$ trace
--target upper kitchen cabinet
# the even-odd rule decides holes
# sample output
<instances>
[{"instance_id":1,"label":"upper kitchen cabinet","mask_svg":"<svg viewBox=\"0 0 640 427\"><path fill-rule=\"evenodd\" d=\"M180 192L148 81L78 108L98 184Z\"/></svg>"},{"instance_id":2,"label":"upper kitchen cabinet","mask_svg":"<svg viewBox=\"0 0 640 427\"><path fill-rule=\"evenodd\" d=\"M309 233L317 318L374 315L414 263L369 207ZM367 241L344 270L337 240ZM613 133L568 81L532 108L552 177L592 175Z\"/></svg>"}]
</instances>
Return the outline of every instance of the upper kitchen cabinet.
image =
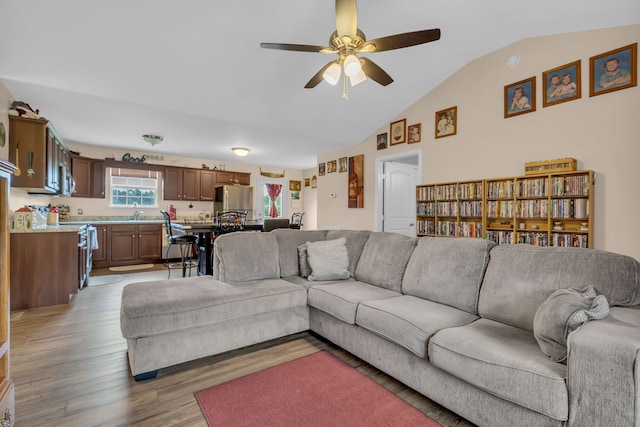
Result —
<instances>
[{"instance_id":1,"label":"upper kitchen cabinet","mask_svg":"<svg viewBox=\"0 0 640 427\"><path fill-rule=\"evenodd\" d=\"M22 188L31 193L42 194L54 194L71 195L74 184L71 174L71 164L69 152L49 121L44 119L30 119L13 116L9 116L9 161L17 166L12 183L13 187Z\"/></svg>"},{"instance_id":2,"label":"upper kitchen cabinet","mask_svg":"<svg viewBox=\"0 0 640 427\"><path fill-rule=\"evenodd\" d=\"M174 167L165 167L163 180L164 184L163 195L164 200L173 200L198 201L200 194L200 177L199 170L193 169Z\"/></svg>"},{"instance_id":3,"label":"upper kitchen cabinet","mask_svg":"<svg viewBox=\"0 0 640 427\"><path fill-rule=\"evenodd\" d=\"M75 182L75 190L72 195L74 197L99 198L105 198L105 164L104 160L87 158L86 157L72 156L71 161L73 178Z\"/></svg>"},{"instance_id":4,"label":"upper kitchen cabinet","mask_svg":"<svg viewBox=\"0 0 640 427\"><path fill-rule=\"evenodd\" d=\"M250 173L237 172L225 171L216 171L216 179L217 185L226 185L228 184L233 185L250 185Z\"/></svg>"},{"instance_id":5,"label":"upper kitchen cabinet","mask_svg":"<svg viewBox=\"0 0 640 427\"><path fill-rule=\"evenodd\" d=\"M85 197L87 198L91 196L91 175L92 161L90 158L78 157L74 156L71 160L72 168L72 174L76 184L75 189L72 195L74 197Z\"/></svg>"},{"instance_id":6,"label":"upper kitchen cabinet","mask_svg":"<svg viewBox=\"0 0 640 427\"><path fill-rule=\"evenodd\" d=\"M216 172L212 170L200 170L200 201L214 201L215 197L216 176Z\"/></svg>"}]
</instances>

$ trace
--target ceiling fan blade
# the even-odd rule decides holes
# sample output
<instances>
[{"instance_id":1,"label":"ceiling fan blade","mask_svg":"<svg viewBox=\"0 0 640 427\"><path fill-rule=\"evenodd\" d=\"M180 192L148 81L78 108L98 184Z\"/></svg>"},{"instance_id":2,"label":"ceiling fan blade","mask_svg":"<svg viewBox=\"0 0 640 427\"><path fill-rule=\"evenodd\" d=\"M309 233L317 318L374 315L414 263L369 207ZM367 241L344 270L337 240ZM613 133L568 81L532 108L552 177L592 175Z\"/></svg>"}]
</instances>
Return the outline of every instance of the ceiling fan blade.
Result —
<instances>
[{"instance_id":1,"label":"ceiling fan blade","mask_svg":"<svg viewBox=\"0 0 640 427\"><path fill-rule=\"evenodd\" d=\"M379 52L403 48L439 40L441 35L440 29L430 29L393 35L371 40L368 41L361 50L368 51ZM373 51L366 48L370 45L374 46Z\"/></svg>"},{"instance_id":2,"label":"ceiling fan blade","mask_svg":"<svg viewBox=\"0 0 640 427\"><path fill-rule=\"evenodd\" d=\"M282 50L292 51L307 52L314 52L318 53L324 50L330 50L330 48L322 46L308 45L295 44L273 43L261 43L260 46L262 48Z\"/></svg>"},{"instance_id":3,"label":"ceiling fan blade","mask_svg":"<svg viewBox=\"0 0 640 427\"><path fill-rule=\"evenodd\" d=\"M366 76L370 78L378 83L383 86L386 86L393 82L393 80L389 74L368 58L361 57L362 63L362 68Z\"/></svg>"},{"instance_id":4,"label":"ceiling fan blade","mask_svg":"<svg viewBox=\"0 0 640 427\"><path fill-rule=\"evenodd\" d=\"M306 89L314 88L315 87L324 80L323 75L329 66L335 62L336 61L332 61L328 63L315 74L309 81L305 86Z\"/></svg>"},{"instance_id":5,"label":"ceiling fan blade","mask_svg":"<svg viewBox=\"0 0 640 427\"><path fill-rule=\"evenodd\" d=\"M339 37L349 36L353 39L357 34L357 11L356 0L336 0L336 28Z\"/></svg>"}]
</instances>

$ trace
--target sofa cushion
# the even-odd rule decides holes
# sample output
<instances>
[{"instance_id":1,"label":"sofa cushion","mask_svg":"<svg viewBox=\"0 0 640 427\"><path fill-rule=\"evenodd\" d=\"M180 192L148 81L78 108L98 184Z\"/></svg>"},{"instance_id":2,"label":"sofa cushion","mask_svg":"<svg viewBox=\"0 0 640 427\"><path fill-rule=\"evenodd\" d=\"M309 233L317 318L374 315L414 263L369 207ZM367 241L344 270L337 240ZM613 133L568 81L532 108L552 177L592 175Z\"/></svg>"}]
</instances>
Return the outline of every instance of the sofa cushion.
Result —
<instances>
[{"instance_id":1,"label":"sofa cushion","mask_svg":"<svg viewBox=\"0 0 640 427\"><path fill-rule=\"evenodd\" d=\"M274 235L277 240L277 253L279 257L280 269L280 277L286 277L300 275L298 252L298 246L304 244L308 241L326 240L326 230L307 230L285 229L276 229L269 233Z\"/></svg>"},{"instance_id":2,"label":"sofa cushion","mask_svg":"<svg viewBox=\"0 0 640 427\"><path fill-rule=\"evenodd\" d=\"M329 240L337 239L343 237L346 239L346 244L349 260L349 270L351 276L355 276L356 267L362 253L364 246L372 232L368 230L328 230L326 234L326 239Z\"/></svg>"},{"instance_id":3,"label":"sofa cushion","mask_svg":"<svg viewBox=\"0 0 640 427\"><path fill-rule=\"evenodd\" d=\"M301 277L306 278L311 274L311 268L308 262L307 255L307 248L306 243L298 246L298 258L300 274Z\"/></svg>"},{"instance_id":4,"label":"sofa cushion","mask_svg":"<svg viewBox=\"0 0 640 427\"><path fill-rule=\"evenodd\" d=\"M369 300L361 302L357 309L356 318L356 324L404 347L423 359L427 357L427 342L436 332L444 328L465 325L479 318L467 312L445 305L408 295L378 300Z\"/></svg>"},{"instance_id":5,"label":"sofa cushion","mask_svg":"<svg viewBox=\"0 0 640 427\"><path fill-rule=\"evenodd\" d=\"M307 259L312 272L308 276L308 280L313 281L342 280L347 279L351 276L348 270L349 262L346 245L346 239L343 237L338 239L306 243L307 251Z\"/></svg>"},{"instance_id":6,"label":"sofa cushion","mask_svg":"<svg viewBox=\"0 0 640 427\"><path fill-rule=\"evenodd\" d=\"M407 264L417 242L417 238L394 233L384 232L372 232L369 237L363 248L362 254L356 268L356 272L355 276L356 280L389 289L400 293L402 281Z\"/></svg>"},{"instance_id":7,"label":"sofa cushion","mask_svg":"<svg viewBox=\"0 0 640 427\"><path fill-rule=\"evenodd\" d=\"M542 303L535 314L533 328L535 338L544 354L548 356L553 362L564 362L567 357L567 339L569 334L588 321L594 319L604 319L609 313L609 306L606 299L603 295L597 295L592 286L581 289L570 288L558 290L549 296L546 301Z\"/></svg>"},{"instance_id":8,"label":"sofa cushion","mask_svg":"<svg viewBox=\"0 0 640 427\"><path fill-rule=\"evenodd\" d=\"M196 277L134 283L125 286L122 292L121 315L121 328L124 338L133 338L156 335L220 322L297 306L306 307L307 294L304 288L280 279L269 279L257 281L241 282L231 284L218 281L209 276Z\"/></svg>"},{"instance_id":9,"label":"sofa cushion","mask_svg":"<svg viewBox=\"0 0 640 427\"><path fill-rule=\"evenodd\" d=\"M478 311L481 316L533 332L533 320L538 307L556 290L565 288L593 286L597 293L604 295L611 306L631 306L640 304L640 263L628 256L586 248L541 247L528 245L499 245L490 250L491 260L488 264L480 293Z\"/></svg>"},{"instance_id":10,"label":"sofa cushion","mask_svg":"<svg viewBox=\"0 0 640 427\"><path fill-rule=\"evenodd\" d=\"M275 236L271 233L249 233L237 232L218 236L214 242L214 277L223 282L276 278L280 277L280 267L277 248L278 244Z\"/></svg>"},{"instance_id":11,"label":"sofa cushion","mask_svg":"<svg viewBox=\"0 0 640 427\"><path fill-rule=\"evenodd\" d=\"M487 240L472 238L449 239L437 237L423 237L418 242L408 263L402 284L402 293L407 294L437 302L461 309L473 314L477 314L477 301L485 269L489 260L489 250L496 244Z\"/></svg>"},{"instance_id":12,"label":"sofa cushion","mask_svg":"<svg viewBox=\"0 0 640 427\"><path fill-rule=\"evenodd\" d=\"M357 308L359 303L364 300L374 300L394 297L402 295L396 292L358 281L346 281L337 283L323 284L319 284L311 286L308 291L308 305L327 313L349 324L355 324L356 314Z\"/></svg>"},{"instance_id":13,"label":"sofa cushion","mask_svg":"<svg viewBox=\"0 0 640 427\"><path fill-rule=\"evenodd\" d=\"M566 365L550 361L541 351L532 333L521 329L486 319L479 319L474 322L464 326L440 330L429 340L428 353L430 362L435 366L475 386L499 397L561 421L568 420L568 392L566 384Z\"/></svg>"}]
</instances>

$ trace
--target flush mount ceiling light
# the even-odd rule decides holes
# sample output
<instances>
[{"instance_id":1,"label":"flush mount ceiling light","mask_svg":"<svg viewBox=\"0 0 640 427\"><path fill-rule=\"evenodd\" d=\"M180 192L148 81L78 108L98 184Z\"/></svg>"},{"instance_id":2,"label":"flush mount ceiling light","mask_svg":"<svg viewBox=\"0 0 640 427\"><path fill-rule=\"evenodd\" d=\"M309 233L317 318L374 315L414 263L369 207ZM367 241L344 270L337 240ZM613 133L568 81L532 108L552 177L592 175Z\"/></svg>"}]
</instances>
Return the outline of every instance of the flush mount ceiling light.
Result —
<instances>
[{"instance_id":1,"label":"flush mount ceiling light","mask_svg":"<svg viewBox=\"0 0 640 427\"><path fill-rule=\"evenodd\" d=\"M235 155L242 157L247 156L250 150L246 148L242 147L233 147L231 150L233 151Z\"/></svg>"},{"instance_id":2,"label":"flush mount ceiling light","mask_svg":"<svg viewBox=\"0 0 640 427\"><path fill-rule=\"evenodd\" d=\"M344 81L343 98L348 99L348 80L354 86L369 78L383 86L390 84L394 80L381 68L367 57L358 57L358 54L366 54L403 48L431 42L440 39L441 33L439 29L422 30L367 40L364 33L358 28L358 21L356 0L335 0L336 18L336 31L329 37L329 46L275 43L260 43L262 48L304 52L313 52L338 55L338 59L330 62L317 72L305 86L305 88L312 89L324 80L333 85L337 84L344 73Z\"/></svg>"},{"instance_id":3,"label":"flush mount ceiling light","mask_svg":"<svg viewBox=\"0 0 640 427\"><path fill-rule=\"evenodd\" d=\"M154 146L162 142L164 137L156 135L146 134L142 136L143 140L150 144L150 145Z\"/></svg>"}]
</instances>

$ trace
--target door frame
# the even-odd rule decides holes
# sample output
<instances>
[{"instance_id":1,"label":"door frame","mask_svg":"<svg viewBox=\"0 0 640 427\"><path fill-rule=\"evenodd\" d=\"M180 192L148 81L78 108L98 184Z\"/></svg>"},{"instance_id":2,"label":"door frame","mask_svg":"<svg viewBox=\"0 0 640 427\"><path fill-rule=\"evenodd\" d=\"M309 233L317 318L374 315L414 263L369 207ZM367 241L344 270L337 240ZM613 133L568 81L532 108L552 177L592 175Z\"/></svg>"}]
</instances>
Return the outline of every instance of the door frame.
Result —
<instances>
[{"instance_id":1,"label":"door frame","mask_svg":"<svg viewBox=\"0 0 640 427\"><path fill-rule=\"evenodd\" d=\"M417 178L418 186L422 181L422 149L415 149L385 156L380 156L376 158L375 169L375 176L376 180L375 189L375 208L374 217L375 231L382 231L383 227L383 219L382 214L383 210L384 190L384 163L390 161L395 161L418 156L418 174Z\"/></svg>"}]
</instances>

